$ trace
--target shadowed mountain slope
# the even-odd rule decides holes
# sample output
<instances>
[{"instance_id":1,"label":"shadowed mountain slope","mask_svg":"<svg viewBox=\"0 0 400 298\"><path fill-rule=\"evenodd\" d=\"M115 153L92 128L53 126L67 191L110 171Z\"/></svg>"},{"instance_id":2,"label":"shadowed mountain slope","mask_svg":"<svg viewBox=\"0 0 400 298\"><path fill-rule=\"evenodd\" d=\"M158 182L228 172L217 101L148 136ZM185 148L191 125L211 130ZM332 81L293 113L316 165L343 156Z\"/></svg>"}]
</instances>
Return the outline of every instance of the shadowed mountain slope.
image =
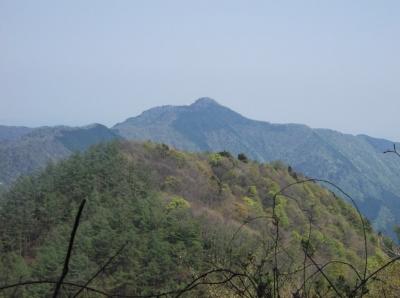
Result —
<instances>
[{"instance_id":1,"label":"shadowed mountain slope","mask_svg":"<svg viewBox=\"0 0 400 298\"><path fill-rule=\"evenodd\" d=\"M83 150L94 144L119 138L117 135L104 126L99 124L95 124L90 126L75 128L62 126L56 127L44 127L33 129L29 132L9 140L0 142L0 183L8 184L15 180L18 176L31 173L46 166L49 162L53 162L67 157L73 152Z\"/></svg>"},{"instance_id":2,"label":"shadowed mountain slope","mask_svg":"<svg viewBox=\"0 0 400 298\"><path fill-rule=\"evenodd\" d=\"M33 130L33 128L14 126L6 126L0 125L0 142L2 141L13 140L17 139L22 136L28 133Z\"/></svg>"}]
</instances>

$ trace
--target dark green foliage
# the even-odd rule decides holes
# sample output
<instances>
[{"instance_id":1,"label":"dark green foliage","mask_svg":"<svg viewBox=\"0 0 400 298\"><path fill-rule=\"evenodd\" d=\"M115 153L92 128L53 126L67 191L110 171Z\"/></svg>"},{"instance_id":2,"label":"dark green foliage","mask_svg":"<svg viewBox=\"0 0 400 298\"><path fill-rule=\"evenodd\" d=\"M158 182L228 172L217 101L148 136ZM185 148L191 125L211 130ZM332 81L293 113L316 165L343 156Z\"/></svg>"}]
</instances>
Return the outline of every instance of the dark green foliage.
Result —
<instances>
[{"instance_id":1,"label":"dark green foliage","mask_svg":"<svg viewBox=\"0 0 400 298\"><path fill-rule=\"evenodd\" d=\"M243 153L239 153L238 156L238 160L243 161L241 162L247 163L248 161L248 160L247 156Z\"/></svg>"},{"instance_id":2,"label":"dark green foliage","mask_svg":"<svg viewBox=\"0 0 400 298\"><path fill-rule=\"evenodd\" d=\"M298 179L298 175L297 174L290 165L289 167L288 165L288 173L296 180Z\"/></svg>"},{"instance_id":3,"label":"dark green foliage","mask_svg":"<svg viewBox=\"0 0 400 298\"><path fill-rule=\"evenodd\" d=\"M108 141L119 138L119 137L106 127L100 124L96 124L88 127L83 128L79 129L64 129L57 135L56 139L60 141L66 148L72 152L81 151L86 149L92 145Z\"/></svg>"},{"instance_id":4,"label":"dark green foliage","mask_svg":"<svg viewBox=\"0 0 400 298\"><path fill-rule=\"evenodd\" d=\"M394 229L394 231L397 237L397 241L400 242L400 226L395 226Z\"/></svg>"},{"instance_id":5,"label":"dark green foliage","mask_svg":"<svg viewBox=\"0 0 400 298\"><path fill-rule=\"evenodd\" d=\"M231 153L227 151L224 150L224 151L219 152L219 156L220 155L227 158L231 159L233 158Z\"/></svg>"},{"instance_id":6,"label":"dark green foliage","mask_svg":"<svg viewBox=\"0 0 400 298\"><path fill-rule=\"evenodd\" d=\"M267 218L272 216L272 198L280 188L295 181L285 167L251 162L240 162L225 153L197 154L180 152L166 146L152 143L137 144L126 142L114 142L93 147L85 153L77 153L56 165L50 164L42 173L20 179L0 197L0 285L31 279L55 279L60 276L75 213L83 198L87 201L75 241L67 281L84 283L120 248L126 244L126 248L90 286L116 294L143 295L181 288L203 272L213 267L226 266L235 270L242 270L244 264L262 289L268 291L271 287L271 261L259 263L270 242L274 227L269 219L251 222L238 234L237 230L247 219L259 217ZM321 262L334 258L353 261L355 265L361 264L362 247L361 230L355 209L315 183L295 187L276 199L276 214L280 223L280 236L287 252L292 254L296 267L303 262L303 249L307 243L310 252ZM19 287L16 293L17 297L47 297L52 285L36 285L28 287ZM215 294L216 288L201 287L186 297L228 297L226 292ZM308 240L308 214L312 214L316 229ZM284 271L291 271L293 263L283 256L279 256ZM371 256L380 249L372 243L369 247ZM73 294L73 289L69 287L63 290L65 294ZM13 290L0 292L5 297L10 296ZM346 272L339 272L348 278ZM337 272L332 275L339 278Z\"/></svg>"},{"instance_id":7,"label":"dark green foliage","mask_svg":"<svg viewBox=\"0 0 400 298\"><path fill-rule=\"evenodd\" d=\"M199 227L187 208L167 208L166 204L150 187L146 172L142 172L139 167L129 166L117 149L116 145L96 146L83 156L78 153L55 167L50 167L41 175L20 180L6 196L0 210L0 235L1 267L10 271L0 272L8 278L0 278L0 284L11 283L30 276L25 262L29 260L32 279L52 279L60 273L74 214L80 201L85 197L88 201L78 233L72 258L69 279L82 282L88 279L119 247L128 241L128 246L109 271L99 279L107 282L108 287L132 293L146 293L152 291L165 290L178 285L183 281L182 276L187 274L188 264L198 269L202 254ZM25 295L29 297L41 296L48 290L47 286L38 286L27 289Z\"/></svg>"}]
</instances>

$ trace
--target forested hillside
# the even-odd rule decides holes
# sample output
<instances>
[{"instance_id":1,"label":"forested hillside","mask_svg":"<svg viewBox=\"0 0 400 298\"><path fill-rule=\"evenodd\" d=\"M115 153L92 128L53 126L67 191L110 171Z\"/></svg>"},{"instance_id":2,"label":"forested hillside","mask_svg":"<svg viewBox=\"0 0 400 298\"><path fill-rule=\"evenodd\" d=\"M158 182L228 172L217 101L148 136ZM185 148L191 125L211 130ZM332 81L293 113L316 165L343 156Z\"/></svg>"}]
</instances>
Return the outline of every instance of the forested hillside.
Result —
<instances>
[{"instance_id":1,"label":"forested hillside","mask_svg":"<svg viewBox=\"0 0 400 298\"><path fill-rule=\"evenodd\" d=\"M104 297L160 297L161 293L170 292L162 297L289 297L330 297L360 295L375 297L384 287L387 297L395 297L399 292L397 266L389 266L377 276L367 277L390 258L382 249L382 239L375 234L366 220L361 220L356 210L346 202L318 184L311 181L303 183L304 177L282 163L264 164L251 161L243 154L237 157L225 152L204 154L181 152L164 145L120 141L96 146L84 153L78 153L56 165L50 165L42 173L19 179L10 190L2 194L0 200L0 297L48 297L53 291L55 282L61 274L72 227L79 205L86 200L71 256L70 269L61 289L63 297ZM367 242L367 269L365 267L364 230ZM27 284L1 290L4 286L22 282ZM90 287L79 293L80 285Z\"/></svg>"},{"instance_id":2,"label":"forested hillside","mask_svg":"<svg viewBox=\"0 0 400 298\"><path fill-rule=\"evenodd\" d=\"M384 155L383 151L392 147L392 142L362 135L354 136L326 129L313 129L305 125L293 124L276 124L248 119L209 98L202 98L188 106L164 106L151 109L114 126L114 130L124 138L134 140L149 140L169 144L179 149L195 151L218 151L227 150L236 154L243 152L252 158L262 162L267 161L281 160L308 176L333 181L355 197L363 213L372 221L375 228L393 236L393 227L400 224L400 160L392 156ZM265 119L268 119L269 110L265 110Z\"/></svg>"},{"instance_id":3,"label":"forested hillside","mask_svg":"<svg viewBox=\"0 0 400 298\"><path fill-rule=\"evenodd\" d=\"M243 152L251 158L261 162L281 160L290 165L297 171L311 177L330 180L340 186L355 198L362 212L372 223L376 230L381 231L395 239L394 226L400 226L400 160L390 155L384 155L382 152L392 147L392 142L363 135L355 136L325 129L312 129L304 125L290 124L276 124L248 119L208 98L202 98L188 106L166 106L153 108L116 125L111 129L99 124L83 127L45 127L33 129L21 127L10 127L0 126L0 185L8 186L20 175L32 173L43 168L49 161L56 161L69 157L73 152L83 150L94 144L118 138L143 141L150 140L155 142L168 144L178 149L198 152L203 151L216 152L226 150L236 154Z\"/></svg>"}]
</instances>

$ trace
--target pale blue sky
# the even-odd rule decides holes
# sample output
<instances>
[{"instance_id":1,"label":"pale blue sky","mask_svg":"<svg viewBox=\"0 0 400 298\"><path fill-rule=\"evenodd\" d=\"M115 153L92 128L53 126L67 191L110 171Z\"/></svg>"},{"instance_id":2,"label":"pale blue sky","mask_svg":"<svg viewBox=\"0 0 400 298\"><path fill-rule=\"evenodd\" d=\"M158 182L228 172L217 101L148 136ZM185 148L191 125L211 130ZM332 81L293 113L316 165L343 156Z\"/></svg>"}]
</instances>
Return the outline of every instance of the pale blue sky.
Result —
<instances>
[{"instance_id":1,"label":"pale blue sky","mask_svg":"<svg viewBox=\"0 0 400 298\"><path fill-rule=\"evenodd\" d=\"M349 1L294 1L171 1L132 1L39 1L0 0L0 124L33 126L62 124L79 125L96 122L112 125L153 106L169 104L179 105L190 103L199 97L209 96L250 118L281 123L291 122L308 124L313 127L324 127L352 133L364 133L400 141L400 1L369 0Z\"/></svg>"}]
</instances>

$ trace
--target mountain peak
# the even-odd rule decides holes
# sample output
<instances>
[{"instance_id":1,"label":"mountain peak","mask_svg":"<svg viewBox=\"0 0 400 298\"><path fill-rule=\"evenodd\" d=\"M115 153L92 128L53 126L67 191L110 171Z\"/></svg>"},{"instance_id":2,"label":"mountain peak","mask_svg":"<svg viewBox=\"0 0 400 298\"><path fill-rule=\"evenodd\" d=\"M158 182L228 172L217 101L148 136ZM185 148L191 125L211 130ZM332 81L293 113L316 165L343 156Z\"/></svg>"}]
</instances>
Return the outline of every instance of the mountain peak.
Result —
<instances>
[{"instance_id":1,"label":"mountain peak","mask_svg":"<svg viewBox=\"0 0 400 298\"><path fill-rule=\"evenodd\" d=\"M190 105L193 107L204 107L215 106L219 106L218 102L211 98L207 97L203 97L198 99L192 104Z\"/></svg>"},{"instance_id":2,"label":"mountain peak","mask_svg":"<svg viewBox=\"0 0 400 298\"><path fill-rule=\"evenodd\" d=\"M91 123L91 124L80 127L77 129L85 129L87 130L99 128L103 129L103 128L107 129L108 128L104 125L99 123Z\"/></svg>"}]
</instances>

